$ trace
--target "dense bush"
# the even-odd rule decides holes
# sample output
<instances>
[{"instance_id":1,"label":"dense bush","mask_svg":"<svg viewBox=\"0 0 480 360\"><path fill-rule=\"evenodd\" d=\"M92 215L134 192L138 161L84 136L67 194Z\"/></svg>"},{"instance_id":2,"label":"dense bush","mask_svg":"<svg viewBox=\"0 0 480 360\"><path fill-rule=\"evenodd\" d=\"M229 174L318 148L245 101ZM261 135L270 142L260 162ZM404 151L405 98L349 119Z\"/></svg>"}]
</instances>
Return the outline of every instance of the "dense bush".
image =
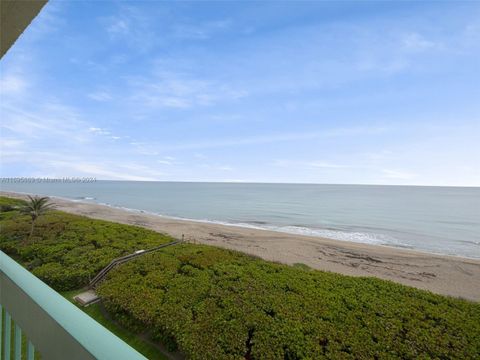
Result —
<instances>
[{"instance_id":1,"label":"dense bush","mask_svg":"<svg viewBox=\"0 0 480 360\"><path fill-rule=\"evenodd\" d=\"M172 341L191 359L313 359L324 358L347 359L400 358L404 359L431 358L455 358L472 359L480 357L480 304L449 298L374 278L356 278L272 263L223 249L196 245L178 245L125 264L112 272L99 290L109 311L138 328L141 323L145 329L151 329L159 339Z\"/></svg>"},{"instance_id":2,"label":"dense bush","mask_svg":"<svg viewBox=\"0 0 480 360\"><path fill-rule=\"evenodd\" d=\"M76 289L83 286L114 258L131 253L140 249L147 249L174 239L143 228L87 218L57 211L51 211L38 218L33 236L27 241L31 220L27 215L23 215L15 208L23 205L21 201L0 197L0 204L3 208L0 212L0 249L22 263L32 272L55 289L61 291Z\"/></svg>"},{"instance_id":3,"label":"dense bush","mask_svg":"<svg viewBox=\"0 0 480 360\"><path fill-rule=\"evenodd\" d=\"M2 219L11 217L13 215L13 211L18 210L24 203L23 201L0 196L0 220Z\"/></svg>"}]
</instances>

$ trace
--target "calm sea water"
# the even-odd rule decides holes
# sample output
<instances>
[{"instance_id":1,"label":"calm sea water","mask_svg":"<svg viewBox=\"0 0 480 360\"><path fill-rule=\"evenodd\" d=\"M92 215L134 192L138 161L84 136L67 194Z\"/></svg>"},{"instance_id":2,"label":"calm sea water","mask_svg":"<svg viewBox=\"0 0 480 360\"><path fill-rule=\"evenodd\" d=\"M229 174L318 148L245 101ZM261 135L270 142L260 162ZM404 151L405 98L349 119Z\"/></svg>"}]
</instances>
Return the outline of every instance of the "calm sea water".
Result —
<instances>
[{"instance_id":1,"label":"calm sea water","mask_svg":"<svg viewBox=\"0 0 480 360\"><path fill-rule=\"evenodd\" d=\"M1 184L1 190L23 192L62 197L80 201L94 202L122 208L142 210L160 215L274 230L291 233L305 234L355 242L377 244L415 249L428 252L480 258L480 188L384 186L339 185L269 184L205 183L155 182L98 181L91 183L67 183Z\"/></svg>"}]
</instances>

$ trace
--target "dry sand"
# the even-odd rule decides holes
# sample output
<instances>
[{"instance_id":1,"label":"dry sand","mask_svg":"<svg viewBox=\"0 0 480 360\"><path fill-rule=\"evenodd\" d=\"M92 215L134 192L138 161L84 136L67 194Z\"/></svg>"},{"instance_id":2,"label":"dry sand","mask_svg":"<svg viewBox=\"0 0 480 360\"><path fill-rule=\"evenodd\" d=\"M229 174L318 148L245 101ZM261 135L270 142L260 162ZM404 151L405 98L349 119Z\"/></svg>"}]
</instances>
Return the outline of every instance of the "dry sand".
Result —
<instances>
[{"instance_id":1,"label":"dry sand","mask_svg":"<svg viewBox=\"0 0 480 360\"><path fill-rule=\"evenodd\" d=\"M473 300L480 301L480 260L432 254L383 246L369 245L316 237L289 234L271 231L175 219L138 212L129 211L97 204L78 202L52 197L52 201L56 204L56 209L93 218L140 226L179 238L184 234L185 240L232 249L273 261L289 264L302 263L316 269L356 276L373 276L441 294ZM3 195L24 199L25 195L4 192L0 192Z\"/></svg>"}]
</instances>

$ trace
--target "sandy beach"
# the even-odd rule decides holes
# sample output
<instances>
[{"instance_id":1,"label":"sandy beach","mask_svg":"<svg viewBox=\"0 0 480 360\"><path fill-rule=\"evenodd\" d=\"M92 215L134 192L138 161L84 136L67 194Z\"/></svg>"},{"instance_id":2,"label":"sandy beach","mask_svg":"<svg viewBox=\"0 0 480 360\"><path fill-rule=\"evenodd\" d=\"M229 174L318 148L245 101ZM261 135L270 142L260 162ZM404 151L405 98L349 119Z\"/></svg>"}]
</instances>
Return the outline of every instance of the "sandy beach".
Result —
<instances>
[{"instance_id":1,"label":"sandy beach","mask_svg":"<svg viewBox=\"0 0 480 360\"><path fill-rule=\"evenodd\" d=\"M436 255L415 251L383 246L371 245L263 230L200 222L175 219L101 205L67 200L51 197L56 209L74 214L148 228L181 239L183 234L186 241L212 245L239 251L273 261L289 264L302 263L316 269L356 276L372 276L431 291L437 293L476 301L480 301L480 260L449 256ZM0 191L1 195L25 199L25 195Z\"/></svg>"}]
</instances>

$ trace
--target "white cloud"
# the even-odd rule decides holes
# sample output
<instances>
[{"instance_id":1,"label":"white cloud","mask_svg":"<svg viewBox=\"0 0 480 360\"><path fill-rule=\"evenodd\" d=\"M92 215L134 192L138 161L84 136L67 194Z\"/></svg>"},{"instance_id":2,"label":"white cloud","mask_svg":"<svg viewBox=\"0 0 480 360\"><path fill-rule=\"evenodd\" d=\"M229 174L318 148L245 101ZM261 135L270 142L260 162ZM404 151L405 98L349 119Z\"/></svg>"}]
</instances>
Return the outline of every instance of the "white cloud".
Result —
<instances>
[{"instance_id":1,"label":"white cloud","mask_svg":"<svg viewBox=\"0 0 480 360\"><path fill-rule=\"evenodd\" d=\"M224 171L232 171L235 169L231 166L227 165L221 165L223 166L219 166L218 169Z\"/></svg>"},{"instance_id":2,"label":"white cloud","mask_svg":"<svg viewBox=\"0 0 480 360\"><path fill-rule=\"evenodd\" d=\"M314 169L325 169L329 170L330 169L334 170L341 169L364 168L364 165L349 165L336 163L328 161L322 161L318 160L316 161L302 160L294 159L296 160L282 159L276 159L270 164L276 167L289 168L299 168L311 170Z\"/></svg>"},{"instance_id":3,"label":"white cloud","mask_svg":"<svg viewBox=\"0 0 480 360\"><path fill-rule=\"evenodd\" d=\"M11 132L22 138L49 138L59 136L73 140L80 141L84 140L83 132L78 129L84 129L86 124L79 117L75 110L57 103L46 102L36 106L34 110L24 110L23 106L17 105L12 105L2 102L0 105L2 112L2 120L0 127Z\"/></svg>"},{"instance_id":4,"label":"white cloud","mask_svg":"<svg viewBox=\"0 0 480 360\"><path fill-rule=\"evenodd\" d=\"M140 167L132 165L124 164L121 166L117 166L106 164L82 161L50 161L48 165L48 171L53 171L58 174L63 174L73 171L74 176L84 176L95 177L101 179L140 181L152 181L160 179L156 173L157 176L149 176L149 171L144 167ZM138 174L132 174L132 170L138 172Z\"/></svg>"},{"instance_id":5,"label":"white cloud","mask_svg":"<svg viewBox=\"0 0 480 360\"><path fill-rule=\"evenodd\" d=\"M147 51L157 44L162 39L152 29L152 23L160 20L146 13L141 11L135 6L122 4L117 14L115 15L100 19L100 21L105 25L105 30L109 35L112 41L122 42L122 48L126 45L139 51L143 52Z\"/></svg>"},{"instance_id":6,"label":"white cloud","mask_svg":"<svg viewBox=\"0 0 480 360\"><path fill-rule=\"evenodd\" d=\"M437 48L441 45L434 42L435 41L428 40L420 34L416 33L411 33L404 35L401 41L403 48L410 51L422 51Z\"/></svg>"},{"instance_id":7,"label":"white cloud","mask_svg":"<svg viewBox=\"0 0 480 360\"><path fill-rule=\"evenodd\" d=\"M164 165L170 166L175 165L180 165L184 163L177 161L175 157L169 156L164 156L156 160L157 163Z\"/></svg>"},{"instance_id":8,"label":"white cloud","mask_svg":"<svg viewBox=\"0 0 480 360\"><path fill-rule=\"evenodd\" d=\"M349 137L354 136L380 134L393 130L385 126L367 126L365 127L335 128L322 131L296 132L289 132L247 136L239 138L221 139L222 140L212 139L208 139L203 141L187 143L183 141L177 144L157 144L157 149L164 151L199 149L203 149L239 146L257 144L263 144L304 140L343 137Z\"/></svg>"},{"instance_id":9,"label":"white cloud","mask_svg":"<svg viewBox=\"0 0 480 360\"><path fill-rule=\"evenodd\" d=\"M103 128L97 127L89 127L88 130L88 132L98 136L102 136L108 139L116 141L122 139L123 137L115 135L114 135L108 130Z\"/></svg>"},{"instance_id":10,"label":"white cloud","mask_svg":"<svg viewBox=\"0 0 480 360\"><path fill-rule=\"evenodd\" d=\"M9 74L1 78L0 83L0 96L14 95L18 94L24 91L27 87L27 83L24 78L18 75Z\"/></svg>"},{"instance_id":11,"label":"white cloud","mask_svg":"<svg viewBox=\"0 0 480 360\"><path fill-rule=\"evenodd\" d=\"M225 20L220 20L207 22L199 24L180 24L174 25L173 30L173 36L177 38L185 39L198 40L205 40L211 38L215 34L226 30L231 27L232 21L228 19L223 19Z\"/></svg>"},{"instance_id":12,"label":"white cloud","mask_svg":"<svg viewBox=\"0 0 480 360\"><path fill-rule=\"evenodd\" d=\"M160 154L161 153L157 150L155 145L143 142L133 141L129 143L134 149L135 153L142 155L152 156L156 156Z\"/></svg>"},{"instance_id":13,"label":"white cloud","mask_svg":"<svg viewBox=\"0 0 480 360\"><path fill-rule=\"evenodd\" d=\"M348 168L352 166L349 166L322 161L314 161L312 162L306 162L306 165L316 168L339 169L342 168Z\"/></svg>"},{"instance_id":14,"label":"white cloud","mask_svg":"<svg viewBox=\"0 0 480 360\"><path fill-rule=\"evenodd\" d=\"M413 173L401 170L382 169L383 177L385 178L392 179L405 180L409 180L413 179L418 176L417 175Z\"/></svg>"},{"instance_id":15,"label":"white cloud","mask_svg":"<svg viewBox=\"0 0 480 360\"><path fill-rule=\"evenodd\" d=\"M405 58L401 55L392 56L387 59L384 59L380 57L370 53L361 56L356 62L354 66L358 70L385 74L389 75L393 75L397 73L401 72L407 69L412 64L409 60Z\"/></svg>"},{"instance_id":16,"label":"white cloud","mask_svg":"<svg viewBox=\"0 0 480 360\"><path fill-rule=\"evenodd\" d=\"M201 163L196 165L198 166L198 167L211 170L226 172L230 172L235 170L235 168L229 165L223 165L207 163Z\"/></svg>"},{"instance_id":17,"label":"white cloud","mask_svg":"<svg viewBox=\"0 0 480 360\"><path fill-rule=\"evenodd\" d=\"M89 127L88 130L89 132L100 135L109 135L112 134L108 131L104 129L96 127Z\"/></svg>"},{"instance_id":18,"label":"white cloud","mask_svg":"<svg viewBox=\"0 0 480 360\"><path fill-rule=\"evenodd\" d=\"M90 99L102 102L108 101L113 99L112 95L109 93L105 91L100 91L92 93L91 93L87 95Z\"/></svg>"},{"instance_id":19,"label":"white cloud","mask_svg":"<svg viewBox=\"0 0 480 360\"><path fill-rule=\"evenodd\" d=\"M206 159L207 157L207 156L201 153L195 153L193 154L194 158L201 159Z\"/></svg>"},{"instance_id":20,"label":"white cloud","mask_svg":"<svg viewBox=\"0 0 480 360\"><path fill-rule=\"evenodd\" d=\"M3 152L3 151L8 149L9 151L16 150L20 149L25 146L25 141L18 139L12 139L6 138L2 136L2 138L0 144L0 149L2 149L2 154Z\"/></svg>"},{"instance_id":21,"label":"white cloud","mask_svg":"<svg viewBox=\"0 0 480 360\"><path fill-rule=\"evenodd\" d=\"M114 18L113 20L112 18L112 23L107 27L107 31L110 33L114 33L115 34L119 33L121 34L125 34L129 33L129 24L127 20L125 19Z\"/></svg>"},{"instance_id":22,"label":"white cloud","mask_svg":"<svg viewBox=\"0 0 480 360\"><path fill-rule=\"evenodd\" d=\"M131 94L130 101L137 109L148 108L152 109L165 108L173 108L184 109L199 106L210 106L222 101L228 101L237 100L245 97L249 94L243 90L233 88L227 84L220 83L210 80L206 80L184 73L178 73L162 71L154 73L150 78L131 78L129 81Z\"/></svg>"}]
</instances>

